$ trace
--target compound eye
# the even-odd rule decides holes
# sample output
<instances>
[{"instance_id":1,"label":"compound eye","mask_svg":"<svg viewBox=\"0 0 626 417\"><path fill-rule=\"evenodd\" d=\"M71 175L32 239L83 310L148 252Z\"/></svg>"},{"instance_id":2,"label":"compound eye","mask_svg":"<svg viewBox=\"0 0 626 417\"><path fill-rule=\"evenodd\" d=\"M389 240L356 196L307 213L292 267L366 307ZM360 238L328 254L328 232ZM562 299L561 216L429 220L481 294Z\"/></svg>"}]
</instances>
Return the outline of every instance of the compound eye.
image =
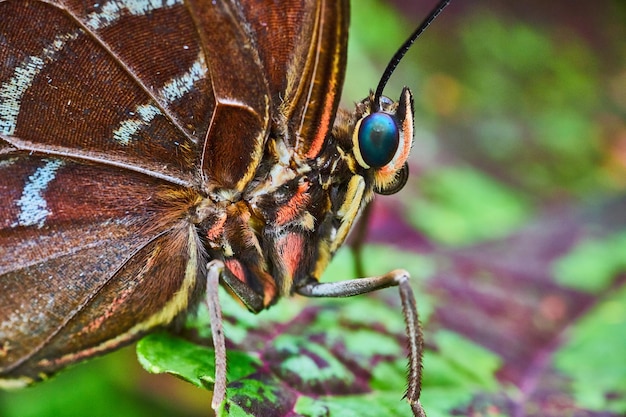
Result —
<instances>
[{"instance_id":1,"label":"compound eye","mask_svg":"<svg viewBox=\"0 0 626 417\"><path fill-rule=\"evenodd\" d=\"M366 164L373 168L379 168L384 166L390 162L394 157L399 146L399 130L395 119L389 114L382 112L378 112L369 115L363 119L359 127L358 136L358 145L361 157Z\"/></svg>"}]
</instances>

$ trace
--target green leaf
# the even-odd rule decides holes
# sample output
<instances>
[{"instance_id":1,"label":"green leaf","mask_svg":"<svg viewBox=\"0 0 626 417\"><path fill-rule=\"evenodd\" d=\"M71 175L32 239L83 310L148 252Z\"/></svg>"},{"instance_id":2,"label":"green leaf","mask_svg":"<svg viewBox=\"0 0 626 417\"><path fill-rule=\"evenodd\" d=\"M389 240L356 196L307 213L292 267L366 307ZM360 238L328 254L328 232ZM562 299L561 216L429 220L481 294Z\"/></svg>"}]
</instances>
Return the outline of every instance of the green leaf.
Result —
<instances>
[{"instance_id":1,"label":"green leaf","mask_svg":"<svg viewBox=\"0 0 626 417\"><path fill-rule=\"evenodd\" d=\"M385 394L369 395L334 397L323 397L319 398L301 397L298 401L295 407L295 412L308 417L340 416L345 417L378 416L408 416L412 414L407 403L401 397L398 393L387 393Z\"/></svg>"},{"instance_id":2,"label":"green leaf","mask_svg":"<svg viewBox=\"0 0 626 417\"><path fill-rule=\"evenodd\" d=\"M211 390L215 379L215 354L214 350L162 332L148 335L137 343L137 353L139 361L146 370L152 373L168 373L181 378L199 387ZM236 351L229 351L227 355L228 365L228 378L233 380L241 378L255 371L259 361L249 355Z\"/></svg>"},{"instance_id":3,"label":"green leaf","mask_svg":"<svg viewBox=\"0 0 626 417\"><path fill-rule=\"evenodd\" d=\"M558 369L570 378L575 398L579 406L586 409L622 413L626 410L626 368L625 364L626 344L626 287L613 294L595 308L588 314L569 331L569 340L558 351L555 356L555 364Z\"/></svg>"},{"instance_id":4,"label":"green leaf","mask_svg":"<svg viewBox=\"0 0 626 417\"><path fill-rule=\"evenodd\" d=\"M529 204L520 196L496 181L475 170L469 168L455 167L433 171L421 178L419 187L422 197L413 202L409 214L409 220L433 239L443 243L456 245L491 239L504 236L525 222L530 214Z\"/></svg>"},{"instance_id":5,"label":"green leaf","mask_svg":"<svg viewBox=\"0 0 626 417\"><path fill-rule=\"evenodd\" d=\"M555 276L559 283L581 290L596 293L608 289L620 273L626 272L626 233L622 232L607 236L601 239L588 239L579 243L567 254L556 260L553 267Z\"/></svg>"},{"instance_id":6,"label":"green leaf","mask_svg":"<svg viewBox=\"0 0 626 417\"><path fill-rule=\"evenodd\" d=\"M406 386L405 331L397 289L391 288L369 296L321 300L286 299L266 313L254 315L242 309L224 290L220 290L220 299L223 304L225 334L230 342L237 345L228 350L228 373L227 401L221 414L226 415L288 415L297 408L320 401L323 406L336 410L345 410L362 401L376 401L381 406L369 408L371 417L380 411L410 413L408 405L402 398ZM137 347L141 364L150 371L171 373L196 385L211 389L214 376L214 353L212 349L200 346L166 333L158 333L144 338ZM368 261L378 257L389 262L404 260L408 266L416 257L400 251L367 247ZM198 316L188 321L189 330L196 334L203 334L204 330L194 326L209 326L206 309L200 306ZM349 250L343 249L338 258L352 264ZM341 272L342 267L338 266L339 279L350 279L350 272ZM417 277L413 282L416 286L420 283ZM235 341L230 338L231 333L236 335ZM384 264L375 268L386 268Z\"/></svg>"}]
</instances>

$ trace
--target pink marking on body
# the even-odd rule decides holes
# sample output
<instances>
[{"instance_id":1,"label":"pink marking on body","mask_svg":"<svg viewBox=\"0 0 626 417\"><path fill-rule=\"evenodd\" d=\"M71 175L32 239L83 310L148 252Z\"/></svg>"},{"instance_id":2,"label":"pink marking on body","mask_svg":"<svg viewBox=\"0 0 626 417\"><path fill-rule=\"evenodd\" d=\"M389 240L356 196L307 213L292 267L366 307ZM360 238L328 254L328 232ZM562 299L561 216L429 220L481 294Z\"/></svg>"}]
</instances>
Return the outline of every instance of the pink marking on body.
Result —
<instances>
[{"instance_id":1,"label":"pink marking on body","mask_svg":"<svg viewBox=\"0 0 626 417\"><path fill-rule=\"evenodd\" d=\"M228 259L227 258L224 262L229 271L242 282L246 284L246 280L244 270L240 262L232 258Z\"/></svg>"},{"instance_id":2,"label":"pink marking on body","mask_svg":"<svg viewBox=\"0 0 626 417\"><path fill-rule=\"evenodd\" d=\"M291 281L301 263L303 258L304 238L301 234L291 232L282 237L277 241L278 251L281 255L281 258L286 270L286 274ZM289 286L292 284L289 281Z\"/></svg>"}]
</instances>

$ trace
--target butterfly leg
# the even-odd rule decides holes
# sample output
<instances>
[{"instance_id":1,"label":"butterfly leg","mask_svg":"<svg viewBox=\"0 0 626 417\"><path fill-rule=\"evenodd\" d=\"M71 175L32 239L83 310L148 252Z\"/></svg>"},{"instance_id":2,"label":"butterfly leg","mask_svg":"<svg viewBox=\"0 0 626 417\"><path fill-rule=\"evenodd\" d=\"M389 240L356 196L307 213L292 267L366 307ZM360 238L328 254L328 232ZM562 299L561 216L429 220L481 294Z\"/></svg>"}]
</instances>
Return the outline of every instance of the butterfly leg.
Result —
<instances>
[{"instance_id":1,"label":"butterfly leg","mask_svg":"<svg viewBox=\"0 0 626 417\"><path fill-rule=\"evenodd\" d=\"M227 381L226 378L226 357L225 338L223 328L222 314L218 294L219 292L220 280L229 287L250 310L254 312L260 312L264 307L263 300L263 296L254 292L252 289L243 283L226 268L223 261L217 260L213 260L207 264L207 277L205 301L209 312L212 334L215 352L215 362L216 370L212 403L212 408L216 411L225 398Z\"/></svg>"},{"instance_id":2,"label":"butterfly leg","mask_svg":"<svg viewBox=\"0 0 626 417\"><path fill-rule=\"evenodd\" d=\"M218 295L220 275L224 269L224 264L220 261L210 261L207 266L207 276L206 295L205 302L209 311L213 342L215 351L215 366L216 370L212 402L211 406L215 411L219 407L225 397L226 387L226 357L225 338L223 328L222 314Z\"/></svg>"},{"instance_id":3,"label":"butterfly leg","mask_svg":"<svg viewBox=\"0 0 626 417\"><path fill-rule=\"evenodd\" d=\"M364 278L329 283L311 282L297 289L296 293L309 297L346 297L363 294L396 285L399 289L409 343L409 367L408 386L406 397L416 417L426 417L425 413L419 401L421 390L423 336L419 322L415 298L409 282L409 273L404 270L395 270L381 276Z\"/></svg>"}]
</instances>

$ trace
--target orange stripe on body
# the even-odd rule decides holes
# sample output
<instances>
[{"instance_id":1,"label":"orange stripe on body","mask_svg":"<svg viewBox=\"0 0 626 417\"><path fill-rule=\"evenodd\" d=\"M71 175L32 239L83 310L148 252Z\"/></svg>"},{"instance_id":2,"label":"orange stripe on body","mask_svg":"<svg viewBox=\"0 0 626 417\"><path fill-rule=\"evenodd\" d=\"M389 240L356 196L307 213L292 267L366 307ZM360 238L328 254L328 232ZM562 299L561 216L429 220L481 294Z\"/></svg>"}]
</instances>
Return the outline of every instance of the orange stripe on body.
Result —
<instances>
[{"instance_id":1,"label":"orange stripe on body","mask_svg":"<svg viewBox=\"0 0 626 417\"><path fill-rule=\"evenodd\" d=\"M334 105L336 95L334 92L334 82L333 85L328 89L329 94L325 95L325 99L320 122L311 142L309 149L305 156L310 159L317 157L326 139L326 136L332 127L331 115Z\"/></svg>"},{"instance_id":2,"label":"orange stripe on body","mask_svg":"<svg viewBox=\"0 0 626 417\"><path fill-rule=\"evenodd\" d=\"M310 187L310 183L308 181L304 181L299 184L296 192L287 203L278 210L276 216L276 225L283 225L293 220L302 213L302 208L308 204L310 200L310 195L306 193Z\"/></svg>"},{"instance_id":3,"label":"orange stripe on body","mask_svg":"<svg viewBox=\"0 0 626 417\"><path fill-rule=\"evenodd\" d=\"M224 226L227 219L227 215L223 214L218 220L218 221L209 228L206 233L206 236L209 241L214 242L218 240L222 236L224 232Z\"/></svg>"},{"instance_id":4,"label":"orange stripe on body","mask_svg":"<svg viewBox=\"0 0 626 417\"><path fill-rule=\"evenodd\" d=\"M310 134L311 139L308 150L305 155L306 158L312 159L318 156L326 139L333 126L333 114L338 104L338 97L343 84L347 45L345 33L348 27L348 20L347 15L343 13L341 2L335 2L331 0L328 4L324 4L319 10L322 14L318 15L320 22L318 33L314 72L309 97L313 100L307 100L307 106L312 102L316 104L321 102L322 111L318 123L315 123L314 132ZM305 116L299 129L298 134L303 131L303 124L307 121ZM330 42L330 47L325 41ZM307 107L305 114L309 112Z\"/></svg>"}]
</instances>

